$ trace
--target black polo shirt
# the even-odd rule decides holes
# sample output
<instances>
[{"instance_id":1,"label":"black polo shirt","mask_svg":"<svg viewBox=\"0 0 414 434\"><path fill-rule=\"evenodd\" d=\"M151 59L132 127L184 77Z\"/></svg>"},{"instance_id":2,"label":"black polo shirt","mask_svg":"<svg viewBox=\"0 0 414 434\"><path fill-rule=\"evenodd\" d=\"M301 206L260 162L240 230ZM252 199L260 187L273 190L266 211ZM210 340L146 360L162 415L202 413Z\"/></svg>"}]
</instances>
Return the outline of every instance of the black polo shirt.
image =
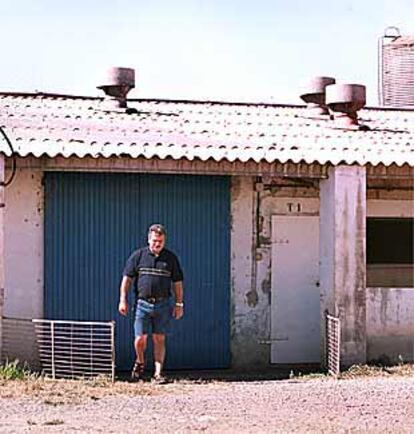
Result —
<instances>
[{"instance_id":1,"label":"black polo shirt","mask_svg":"<svg viewBox=\"0 0 414 434\"><path fill-rule=\"evenodd\" d=\"M183 281L183 274L178 259L175 254L164 248L160 253L158 257L150 251L149 247L145 247L137 250L130 256L124 268L123 275L128 277L135 278L135 292L138 298L159 297L169 297L171 294L171 288L172 282Z\"/></svg>"}]
</instances>

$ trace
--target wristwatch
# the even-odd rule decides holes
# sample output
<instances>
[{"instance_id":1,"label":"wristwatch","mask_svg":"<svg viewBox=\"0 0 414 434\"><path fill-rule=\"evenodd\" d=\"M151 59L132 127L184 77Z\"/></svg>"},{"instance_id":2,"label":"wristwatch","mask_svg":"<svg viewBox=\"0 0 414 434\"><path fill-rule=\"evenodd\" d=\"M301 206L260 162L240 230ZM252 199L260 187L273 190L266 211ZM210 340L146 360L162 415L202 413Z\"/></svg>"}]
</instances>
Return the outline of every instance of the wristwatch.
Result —
<instances>
[{"instance_id":1,"label":"wristwatch","mask_svg":"<svg viewBox=\"0 0 414 434\"><path fill-rule=\"evenodd\" d=\"M177 307L184 307L184 303L180 302L182 303L176 302L175 305Z\"/></svg>"}]
</instances>

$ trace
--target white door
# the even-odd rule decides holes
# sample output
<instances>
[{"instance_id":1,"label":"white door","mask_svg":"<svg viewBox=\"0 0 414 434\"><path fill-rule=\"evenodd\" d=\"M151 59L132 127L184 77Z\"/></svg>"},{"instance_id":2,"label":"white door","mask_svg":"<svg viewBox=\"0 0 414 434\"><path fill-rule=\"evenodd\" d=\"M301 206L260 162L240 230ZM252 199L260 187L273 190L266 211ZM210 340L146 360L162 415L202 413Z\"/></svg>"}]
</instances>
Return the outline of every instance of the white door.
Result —
<instances>
[{"instance_id":1,"label":"white door","mask_svg":"<svg viewBox=\"0 0 414 434\"><path fill-rule=\"evenodd\" d=\"M320 307L319 284L319 217L311 215L293 216L272 216L272 272L271 325L271 362L287 364L294 363L320 363Z\"/></svg>"}]
</instances>

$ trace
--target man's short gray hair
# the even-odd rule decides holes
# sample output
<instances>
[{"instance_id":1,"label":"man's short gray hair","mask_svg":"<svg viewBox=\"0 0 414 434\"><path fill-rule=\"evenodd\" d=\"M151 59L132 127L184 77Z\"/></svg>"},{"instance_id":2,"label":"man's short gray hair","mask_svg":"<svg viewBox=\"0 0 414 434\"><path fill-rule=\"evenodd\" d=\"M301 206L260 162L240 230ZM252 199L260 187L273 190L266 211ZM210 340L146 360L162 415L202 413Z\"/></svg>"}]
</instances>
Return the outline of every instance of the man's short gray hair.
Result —
<instances>
[{"instance_id":1,"label":"man's short gray hair","mask_svg":"<svg viewBox=\"0 0 414 434\"><path fill-rule=\"evenodd\" d=\"M158 235L162 235L166 236L167 235L165 227L161 224L157 224L159 223L155 224L152 224L149 228L148 232L148 236L150 236L152 232L157 234Z\"/></svg>"}]
</instances>

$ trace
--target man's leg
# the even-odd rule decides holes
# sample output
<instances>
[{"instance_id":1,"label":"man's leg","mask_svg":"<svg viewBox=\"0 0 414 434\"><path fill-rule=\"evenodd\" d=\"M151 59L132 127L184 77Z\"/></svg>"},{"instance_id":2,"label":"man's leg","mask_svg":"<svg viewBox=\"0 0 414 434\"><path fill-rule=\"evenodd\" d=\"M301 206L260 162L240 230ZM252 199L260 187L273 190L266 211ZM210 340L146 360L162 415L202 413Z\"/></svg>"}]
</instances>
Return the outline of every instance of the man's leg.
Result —
<instances>
[{"instance_id":1,"label":"man's leg","mask_svg":"<svg viewBox=\"0 0 414 434\"><path fill-rule=\"evenodd\" d=\"M159 378L162 374L162 370L165 358L165 335L163 334L153 334L154 355L154 359L155 369L154 376L155 378Z\"/></svg>"},{"instance_id":2,"label":"man's leg","mask_svg":"<svg viewBox=\"0 0 414 434\"><path fill-rule=\"evenodd\" d=\"M134 343L135 350L136 354L136 360L135 360L131 374L131 381L135 381L143 379L145 366L144 361L145 363L145 352L147 340L147 335L136 336Z\"/></svg>"},{"instance_id":3,"label":"man's leg","mask_svg":"<svg viewBox=\"0 0 414 434\"><path fill-rule=\"evenodd\" d=\"M145 360L145 352L147 344L147 335L145 334L146 335L137 336L135 339L134 344L136 355L136 361L141 364L144 364Z\"/></svg>"},{"instance_id":4,"label":"man's leg","mask_svg":"<svg viewBox=\"0 0 414 434\"><path fill-rule=\"evenodd\" d=\"M131 380L135 381L143 378L144 373L145 353L147 342L148 324L150 312L148 312L148 306L140 300L139 300L136 306L135 318L134 327L134 332L135 336L134 345L136 356L136 360L135 360L131 375Z\"/></svg>"},{"instance_id":5,"label":"man's leg","mask_svg":"<svg viewBox=\"0 0 414 434\"><path fill-rule=\"evenodd\" d=\"M169 330L169 325L171 317L171 310L169 300L165 300L164 302L157 304L154 312L153 323L153 330L152 337L153 335L154 355L154 366L155 364L154 377L156 379L161 379L162 371L164 363L166 351L166 335Z\"/></svg>"}]
</instances>

